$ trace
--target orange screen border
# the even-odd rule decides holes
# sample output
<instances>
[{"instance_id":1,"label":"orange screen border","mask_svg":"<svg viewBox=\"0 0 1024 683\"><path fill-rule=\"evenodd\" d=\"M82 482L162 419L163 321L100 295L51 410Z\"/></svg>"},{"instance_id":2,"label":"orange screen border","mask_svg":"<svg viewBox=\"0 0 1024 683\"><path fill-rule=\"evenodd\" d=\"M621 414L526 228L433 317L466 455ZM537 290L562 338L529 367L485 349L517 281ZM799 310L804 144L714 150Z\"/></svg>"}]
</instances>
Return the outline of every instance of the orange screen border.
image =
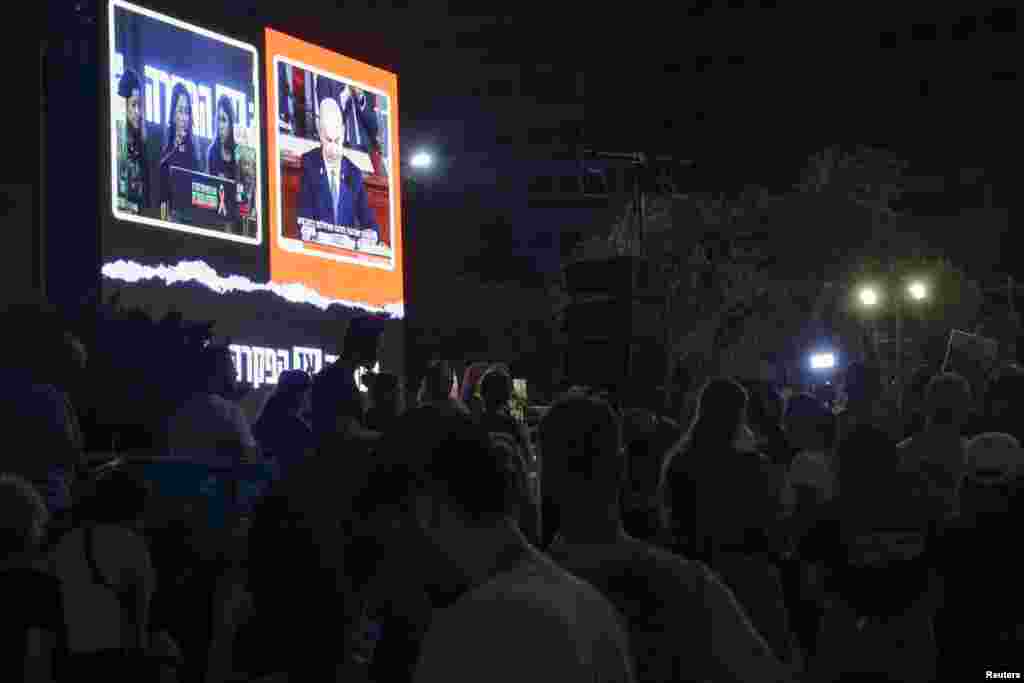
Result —
<instances>
[{"instance_id":1,"label":"orange screen border","mask_svg":"<svg viewBox=\"0 0 1024 683\"><path fill-rule=\"evenodd\" d=\"M268 196L270 280L280 284L301 283L327 298L381 307L403 303L403 245L397 78L396 74L363 63L267 28L265 32L266 46L265 60L267 91L266 107L268 143ZM393 269L387 270L367 265L337 261L287 250L280 243L282 231L281 225L280 166L277 118L278 86L274 58L300 62L383 91L390 99L390 190L394 220L392 227Z\"/></svg>"}]
</instances>

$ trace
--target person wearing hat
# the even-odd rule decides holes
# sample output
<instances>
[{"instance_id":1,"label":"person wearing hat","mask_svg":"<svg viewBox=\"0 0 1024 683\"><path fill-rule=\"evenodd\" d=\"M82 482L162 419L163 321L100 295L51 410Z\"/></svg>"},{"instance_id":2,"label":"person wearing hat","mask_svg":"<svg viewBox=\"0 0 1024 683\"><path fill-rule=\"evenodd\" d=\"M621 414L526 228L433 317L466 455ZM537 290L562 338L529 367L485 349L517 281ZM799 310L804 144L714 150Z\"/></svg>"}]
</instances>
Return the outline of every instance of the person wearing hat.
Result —
<instances>
[{"instance_id":1,"label":"person wearing hat","mask_svg":"<svg viewBox=\"0 0 1024 683\"><path fill-rule=\"evenodd\" d=\"M269 399L253 429L253 434L265 453L276 461L283 472L296 462L315 452L316 444L312 429L305 418L311 406L312 378L303 370L288 370L281 373L276 391Z\"/></svg>"},{"instance_id":2,"label":"person wearing hat","mask_svg":"<svg viewBox=\"0 0 1024 683\"><path fill-rule=\"evenodd\" d=\"M956 524L945 530L936 559L945 576L945 603L942 620L936 626L939 645L945 657L944 671L951 671L949 680L966 680L966 676L981 660L991 669L1019 660L1021 611L1024 607L1024 591L1019 580L1019 564L1000 557L1003 548L1012 547L1019 533L1020 488L1021 476L1024 471L1024 452L1016 438L1007 433L989 432L976 436L968 443L966 473L960 489L961 515Z\"/></svg>"},{"instance_id":3,"label":"person wearing hat","mask_svg":"<svg viewBox=\"0 0 1024 683\"><path fill-rule=\"evenodd\" d=\"M1024 473L1024 451L1016 437L1008 433L988 432L975 437L967 444L967 470L965 483L982 486L1002 486L1012 483Z\"/></svg>"},{"instance_id":4,"label":"person wearing hat","mask_svg":"<svg viewBox=\"0 0 1024 683\"><path fill-rule=\"evenodd\" d=\"M119 162L118 195L135 205L137 213L149 207L150 186L148 165L145 158L145 128L141 80L136 72L129 68L124 71L118 83L118 95L125 99L125 120L124 135L119 140Z\"/></svg>"}]
</instances>

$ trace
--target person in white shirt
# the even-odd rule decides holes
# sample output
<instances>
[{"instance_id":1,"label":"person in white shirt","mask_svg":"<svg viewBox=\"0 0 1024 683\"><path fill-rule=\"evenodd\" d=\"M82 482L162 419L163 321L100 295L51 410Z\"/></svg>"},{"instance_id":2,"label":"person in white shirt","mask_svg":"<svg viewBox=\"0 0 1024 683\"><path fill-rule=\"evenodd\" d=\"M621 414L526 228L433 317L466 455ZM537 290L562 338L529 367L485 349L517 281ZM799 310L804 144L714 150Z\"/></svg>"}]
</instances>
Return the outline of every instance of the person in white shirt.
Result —
<instances>
[{"instance_id":1,"label":"person in white shirt","mask_svg":"<svg viewBox=\"0 0 1024 683\"><path fill-rule=\"evenodd\" d=\"M435 606L432 622L421 645L413 679L418 683L557 681L561 683L626 683L634 680L628 642L617 611L590 585L566 572L530 544L506 510L508 481L504 463L491 448L489 437L467 417L427 406L408 412L388 439L382 468L362 496L376 501L401 499L406 513L394 535L395 549L417 559L408 572L408 580L422 584Z\"/></svg>"},{"instance_id":2,"label":"person in white shirt","mask_svg":"<svg viewBox=\"0 0 1024 683\"><path fill-rule=\"evenodd\" d=\"M117 651L140 651L147 650L150 602L155 588L155 575L146 541L137 531L150 491L145 483L127 471L115 470L102 476L92 494L83 502L84 525L65 534L50 553L52 571L61 580L68 631L68 648L73 658Z\"/></svg>"},{"instance_id":3,"label":"person in white shirt","mask_svg":"<svg viewBox=\"0 0 1024 683\"><path fill-rule=\"evenodd\" d=\"M168 421L168 446L170 456L206 462L230 464L259 456L259 449L244 411L238 404L229 398L234 393L236 374L233 357L226 347L209 347L203 351L203 361L200 368L199 387Z\"/></svg>"},{"instance_id":4,"label":"person in white shirt","mask_svg":"<svg viewBox=\"0 0 1024 683\"><path fill-rule=\"evenodd\" d=\"M690 561L630 537L623 528L618 497L625 467L618 416L607 403L595 397L579 395L565 398L554 405L541 423L541 445L549 464L545 485L563 503L558 534L548 552L562 567L592 583L607 596L627 619L638 681L719 680L760 682L790 680L792 672L775 657L726 586L702 563Z\"/></svg>"}]
</instances>

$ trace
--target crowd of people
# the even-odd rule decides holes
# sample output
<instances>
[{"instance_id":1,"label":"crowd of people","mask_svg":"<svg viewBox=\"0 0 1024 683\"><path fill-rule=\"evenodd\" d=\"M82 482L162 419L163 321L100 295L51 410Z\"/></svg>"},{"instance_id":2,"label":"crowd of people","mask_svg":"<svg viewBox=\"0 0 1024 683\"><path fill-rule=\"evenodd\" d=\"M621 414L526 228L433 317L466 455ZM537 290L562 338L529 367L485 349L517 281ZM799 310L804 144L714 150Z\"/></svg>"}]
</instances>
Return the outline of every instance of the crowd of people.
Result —
<instances>
[{"instance_id":1,"label":"crowd of people","mask_svg":"<svg viewBox=\"0 0 1024 683\"><path fill-rule=\"evenodd\" d=\"M1024 369L1002 366L984 387L972 387L957 374L924 370L905 387L896 430L878 367L855 362L829 394L719 376L702 384L687 422L617 402L614 396L583 387L569 387L530 425L511 412L512 378L501 366L467 372L473 386L457 389L451 365L434 361L411 392L404 378L385 373L368 376L368 394L357 385L350 358L317 373L287 372L253 424L237 404L232 356L224 347L206 346L189 396L169 413L157 448L95 467L85 456L74 396L54 370L87 362L80 343L64 338L68 363L11 366L0 410L11 442L0 467L0 666L4 680L139 680L226 683L238 681L559 681L961 681L1015 669L1024 639L1022 594L1010 555L1021 506ZM190 506L160 507L163 482L141 475L134 461L183 463L223 471L257 462L273 473L254 504L213 529Z\"/></svg>"}]
</instances>

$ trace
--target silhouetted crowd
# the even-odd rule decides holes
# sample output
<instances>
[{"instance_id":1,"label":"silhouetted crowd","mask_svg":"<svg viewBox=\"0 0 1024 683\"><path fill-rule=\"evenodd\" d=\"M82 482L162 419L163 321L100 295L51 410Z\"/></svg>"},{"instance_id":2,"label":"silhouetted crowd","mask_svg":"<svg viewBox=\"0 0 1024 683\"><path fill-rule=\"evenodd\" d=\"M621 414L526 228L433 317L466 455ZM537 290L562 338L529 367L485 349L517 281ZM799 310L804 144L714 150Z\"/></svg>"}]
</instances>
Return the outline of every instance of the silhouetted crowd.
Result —
<instances>
[{"instance_id":1,"label":"silhouetted crowd","mask_svg":"<svg viewBox=\"0 0 1024 683\"><path fill-rule=\"evenodd\" d=\"M502 366L474 370L457 389L451 364L436 360L407 399L406 379L385 373L368 376L365 393L353 374L355 360L339 361L316 374L286 371L254 420L238 401L232 355L223 347L206 345L186 392L165 417L165 430L152 448L115 451L100 459L87 452L75 394L61 379L88 362L82 343L69 335L52 342L60 363L24 363L8 357L1 409L6 440L0 484L0 679L15 681L125 680L224 683L238 681L517 682L746 681L966 681L1020 669L1024 640L1024 607L1015 554L1022 512L1024 369L1006 364L978 388L955 374L921 370L894 405L877 366L854 362L834 384L812 391L720 376L699 387L682 423L584 387L573 387L525 420L510 409L514 382Z\"/></svg>"}]
</instances>

